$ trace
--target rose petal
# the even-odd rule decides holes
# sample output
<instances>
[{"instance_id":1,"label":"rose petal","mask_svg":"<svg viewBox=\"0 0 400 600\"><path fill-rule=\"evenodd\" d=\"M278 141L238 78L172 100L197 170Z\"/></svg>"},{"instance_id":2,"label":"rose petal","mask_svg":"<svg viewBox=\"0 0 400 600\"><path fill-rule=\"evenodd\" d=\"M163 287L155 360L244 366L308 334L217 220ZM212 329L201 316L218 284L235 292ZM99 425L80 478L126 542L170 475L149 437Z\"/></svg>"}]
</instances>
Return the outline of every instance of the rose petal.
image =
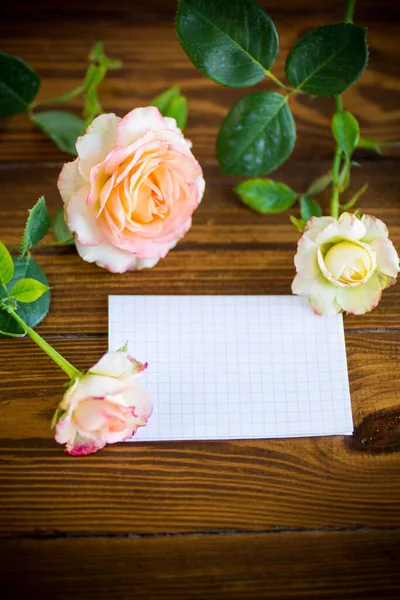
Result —
<instances>
[{"instance_id":1,"label":"rose petal","mask_svg":"<svg viewBox=\"0 0 400 600\"><path fill-rule=\"evenodd\" d=\"M125 352L115 352L109 351L103 355L99 361L92 367L90 368L89 372L93 374L103 375L111 377L132 377L134 373L134 365L132 361Z\"/></svg>"},{"instance_id":2,"label":"rose petal","mask_svg":"<svg viewBox=\"0 0 400 600\"><path fill-rule=\"evenodd\" d=\"M363 242L370 242L377 238L388 238L388 231L386 226L384 222L377 218L373 216L365 214L361 216L361 221L365 227L366 232L363 237Z\"/></svg>"},{"instance_id":3,"label":"rose petal","mask_svg":"<svg viewBox=\"0 0 400 600\"><path fill-rule=\"evenodd\" d=\"M292 291L294 294L307 297L315 313L322 316L330 316L339 312L340 308L336 300L337 288L331 284L321 275L314 279L303 279L300 275L296 275L292 283Z\"/></svg>"},{"instance_id":4,"label":"rose petal","mask_svg":"<svg viewBox=\"0 0 400 600\"><path fill-rule=\"evenodd\" d=\"M144 268L150 268L156 265L160 257L152 258L139 258L130 252L122 250L112 245L109 242L105 241L97 246L85 246L76 241L76 247L79 254L84 260L90 263L94 262L99 266L108 270L113 273L122 273L129 271L140 270Z\"/></svg>"},{"instance_id":5,"label":"rose petal","mask_svg":"<svg viewBox=\"0 0 400 600\"><path fill-rule=\"evenodd\" d=\"M91 374L89 377L85 376L80 379L73 392L65 395L59 407L65 410L73 409L74 411L76 405L83 400L87 398L98 398L115 397L123 393L127 386L127 382L113 377L104 376L95 374ZM121 403L120 399L116 398L116 403Z\"/></svg>"},{"instance_id":6,"label":"rose petal","mask_svg":"<svg viewBox=\"0 0 400 600\"><path fill-rule=\"evenodd\" d=\"M385 237L378 237L371 241L370 245L376 252L377 267L379 271L391 277L397 277L400 270L399 263L399 257L391 241Z\"/></svg>"},{"instance_id":7,"label":"rose petal","mask_svg":"<svg viewBox=\"0 0 400 600\"><path fill-rule=\"evenodd\" d=\"M138 418L147 420L152 415L153 407L151 397L147 389L132 381L129 386L123 393L124 400L127 406L134 408L133 415Z\"/></svg>"},{"instance_id":8,"label":"rose petal","mask_svg":"<svg viewBox=\"0 0 400 600\"><path fill-rule=\"evenodd\" d=\"M320 232L324 230L329 224L336 222L336 220L332 217L329 216L325 217L311 217L307 222L304 229L303 234L307 236L310 240L314 241Z\"/></svg>"},{"instance_id":9,"label":"rose petal","mask_svg":"<svg viewBox=\"0 0 400 600\"><path fill-rule=\"evenodd\" d=\"M307 235L303 235L298 241L297 250L297 254L295 255L294 262L297 273L304 279L313 279L319 275L319 270L317 256L317 246Z\"/></svg>"},{"instance_id":10,"label":"rose petal","mask_svg":"<svg viewBox=\"0 0 400 600\"><path fill-rule=\"evenodd\" d=\"M86 184L79 171L78 164L79 159L74 160L74 161L64 164L57 181L57 186L63 201L64 202L68 202L73 194L76 192Z\"/></svg>"},{"instance_id":11,"label":"rose petal","mask_svg":"<svg viewBox=\"0 0 400 600\"><path fill-rule=\"evenodd\" d=\"M352 287L338 288L337 295L337 301L341 308L349 314L363 314L370 311L378 305L382 294L380 281L378 277L375 273L367 282L357 287Z\"/></svg>"},{"instance_id":12,"label":"rose petal","mask_svg":"<svg viewBox=\"0 0 400 600\"><path fill-rule=\"evenodd\" d=\"M164 117L164 122L167 129L174 131L183 137L183 133L181 129L178 127L175 118L169 117Z\"/></svg>"},{"instance_id":13,"label":"rose petal","mask_svg":"<svg viewBox=\"0 0 400 600\"><path fill-rule=\"evenodd\" d=\"M94 119L84 135L77 139L76 146L79 157L78 167L81 174L84 179L89 182L91 169L104 160L108 152L116 145L117 139L117 131L118 125L121 119L111 112L110 114L103 114Z\"/></svg>"},{"instance_id":14,"label":"rose petal","mask_svg":"<svg viewBox=\"0 0 400 600\"><path fill-rule=\"evenodd\" d=\"M343 213L338 220L331 223L322 231L318 235L315 240L318 246L319 246L328 242L337 242L345 239L353 241L361 240L366 235L366 230L363 224L354 214L348 213Z\"/></svg>"},{"instance_id":15,"label":"rose petal","mask_svg":"<svg viewBox=\"0 0 400 600\"><path fill-rule=\"evenodd\" d=\"M165 124L164 119L159 111L156 107L147 107L143 108L138 108L133 110L124 117L119 123L117 135L117 142L119 146L126 146L133 143L145 134L147 130L155 131L165 129Z\"/></svg>"},{"instance_id":16,"label":"rose petal","mask_svg":"<svg viewBox=\"0 0 400 600\"><path fill-rule=\"evenodd\" d=\"M100 439L102 438L91 439L88 437L84 437L78 433L77 433L72 441L67 442L66 447L66 452L73 456L83 456L87 455L92 454L103 448L106 444L105 440Z\"/></svg>"},{"instance_id":17,"label":"rose petal","mask_svg":"<svg viewBox=\"0 0 400 600\"><path fill-rule=\"evenodd\" d=\"M71 198L66 207L66 221L69 229L76 234L77 241L81 244L91 246L99 246L105 238L98 226L96 220L96 209L94 205L88 206L86 202L90 188L86 185L76 192Z\"/></svg>"}]
</instances>

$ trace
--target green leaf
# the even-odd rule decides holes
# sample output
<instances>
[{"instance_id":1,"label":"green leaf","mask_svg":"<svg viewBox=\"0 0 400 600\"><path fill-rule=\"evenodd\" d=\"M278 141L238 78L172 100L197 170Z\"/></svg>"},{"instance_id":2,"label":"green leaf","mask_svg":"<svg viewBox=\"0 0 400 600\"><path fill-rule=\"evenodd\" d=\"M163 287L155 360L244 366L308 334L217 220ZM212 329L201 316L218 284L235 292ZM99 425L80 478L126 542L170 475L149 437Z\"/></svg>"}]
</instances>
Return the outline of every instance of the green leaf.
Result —
<instances>
[{"instance_id":1,"label":"green leaf","mask_svg":"<svg viewBox=\"0 0 400 600\"><path fill-rule=\"evenodd\" d=\"M306 223L303 219L299 219L293 216L290 216L290 220L296 229L301 233L303 232Z\"/></svg>"},{"instance_id":2,"label":"green leaf","mask_svg":"<svg viewBox=\"0 0 400 600\"><path fill-rule=\"evenodd\" d=\"M180 0L176 20L176 30L178 38L185 51L193 63L202 73L218 83L231 87L244 87L253 85L264 78L266 70L270 69L275 61L279 48L279 42L275 25L267 14L252 0Z\"/></svg>"},{"instance_id":3,"label":"green leaf","mask_svg":"<svg viewBox=\"0 0 400 600\"><path fill-rule=\"evenodd\" d=\"M330 171L325 174L314 180L310 185L306 192L305 196L313 196L318 195L324 191L329 185L332 181L332 172Z\"/></svg>"},{"instance_id":4,"label":"green leaf","mask_svg":"<svg viewBox=\"0 0 400 600\"><path fill-rule=\"evenodd\" d=\"M368 49L366 39L366 30L362 27L348 23L326 25L314 29L309 32L294 45L287 58L285 67L288 80L293 87L314 96L332 96L340 94L355 82L360 76L366 67L368 56Z\"/></svg>"},{"instance_id":5,"label":"green leaf","mask_svg":"<svg viewBox=\"0 0 400 600\"><path fill-rule=\"evenodd\" d=\"M372 150L376 152L380 155L384 154L383 153L380 146L381 146L381 142L360 136L359 139L357 146L360 148L368 149Z\"/></svg>"},{"instance_id":6,"label":"green leaf","mask_svg":"<svg viewBox=\"0 0 400 600\"><path fill-rule=\"evenodd\" d=\"M179 128L183 130L186 125L188 116L188 109L186 97L180 94L180 90L178 86L174 86L153 99L149 104L156 107L164 117L171 117L175 119Z\"/></svg>"},{"instance_id":7,"label":"green leaf","mask_svg":"<svg viewBox=\"0 0 400 600\"><path fill-rule=\"evenodd\" d=\"M335 113L332 120L332 129L333 135L338 145L343 152L347 160L350 161L351 156L358 144L360 132L357 119L348 111L344 111Z\"/></svg>"},{"instance_id":8,"label":"green leaf","mask_svg":"<svg viewBox=\"0 0 400 600\"><path fill-rule=\"evenodd\" d=\"M29 304L25 304L17 302L17 311L19 315L29 326L33 328L44 319L49 310L50 304L50 291L48 290L39 298L35 301ZM13 258L15 270L14 276L7 286L10 292L19 280L27 278L31 278L39 281L46 286L48 286L48 281L43 271L32 257L19 260ZM4 332L15 334L22 334L24 333L20 327L8 313L4 309L0 309L0 329Z\"/></svg>"},{"instance_id":9,"label":"green leaf","mask_svg":"<svg viewBox=\"0 0 400 600\"><path fill-rule=\"evenodd\" d=\"M320 217L322 214L322 210L319 204L311 198L305 196L300 199L300 213L302 218L306 223L312 216Z\"/></svg>"},{"instance_id":10,"label":"green leaf","mask_svg":"<svg viewBox=\"0 0 400 600\"><path fill-rule=\"evenodd\" d=\"M17 282L13 287L11 291L12 296L19 302L26 303L30 303L35 301L43 295L49 288L41 282L31 278L26 278Z\"/></svg>"},{"instance_id":11,"label":"green leaf","mask_svg":"<svg viewBox=\"0 0 400 600\"><path fill-rule=\"evenodd\" d=\"M171 102L168 110L165 116L174 118L177 122L177 126L183 131L187 123L188 115L188 109L187 100L185 96L181 96L177 98L174 98Z\"/></svg>"},{"instance_id":12,"label":"green leaf","mask_svg":"<svg viewBox=\"0 0 400 600\"><path fill-rule=\"evenodd\" d=\"M62 205L58 210L54 218L53 223L53 233L56 240L65 244L66 245L74 245L74 240L73 235L68 228L65 222L64 206Z\"/></svg>"},{"instance_id":13,"label":"green leaf","mask_svg":"<svg viewBox=\"0 0 400 600\"><path fill-rule=\"evenodd\" d=\"M166 112L171 102L174 98L178 98L180 95L180 88L177 86L173 86L157 96L150 102L150 106L155 106L160 112L164 117Z\"/></svg>"},{"instance_id":14,"label":"green leaf","mask_svg":"<svg viewBox=\"0 0 400 600\"><path fill-rule=\"evenodd\" d=\"M18 57L0 52L0 115L5 116L11 116L22 112L26 112L30 104L37 95L40 85L40 79L36 72Z\"/></svg>"},{"instance_id":15,"label":"green leaf","mask_svg":"<svg viewBox=\"0 0 400 600\"><path fill-rule=\"evenodd\" d=\"M360 197L367 191L368 187L368 183L365 183L353 196L346 204L342 205L340 205L340 208L344 210L348 210L354 206L357 202Z\"/></svg>"},{"instance_id":16,"label":"green leaf","mask_svg":"<svg viewBox=\"0 0 400 600\"><path fill-rule=\"evenodd\" d=\"M234 188L237 193L243 202L252 209L263 214L280 213L291 207L297 201L297 194L285 184L276 182L270 179L254 179L242 182Z\"/></svg>"},{"instance_id":17,"label":"green leaf","mask_svg":"<svg viewBox=\"0 0 400 600\"><path fill-rule=\"evenodd\" d=\"M12 280L14 272L14 265L13 260L6 246L0 241L0 282L5 286L8 282Z\"/></svg>"},{"instance_id":18,"label":"green leaf","mask_svg":"<svg viewBox=\"0 0 400 600\"><path fill-rule=\"evenodd\" d=\"M59 149L69 154L76 155L75 143L78 137L83 134L86 128L84 121L75 115L67 112L54 110L33 114L32 121L55 142Z\"/></svg>"},{"instance_id":19,"label":"green leaf","mask_svg":"<svg viewBox=\"0 0 400 600\"><path fill-rule=\"evenodd\" d=\"M289 108L287 104L288 98L274 92L255 92L240 100L232 108L223 122L217 138L217 157L224 173L249 176L260 176L267 175L285 161L293 150L296 136L295 124Z\"/></svg>"},{"instance_id":20,"label":"green leaf","mask_svg":"<svg viewBox=\"0 0 400 600\"><path fill-rule=\"evenodd\" d=\"M29 215L26 223L21 246L20 255L20 259L24 256L28 249L37 244L45 237L49 229L51 220L44 196L42 195L32 209L29 210Z\"/></svg>"}]
</instances>

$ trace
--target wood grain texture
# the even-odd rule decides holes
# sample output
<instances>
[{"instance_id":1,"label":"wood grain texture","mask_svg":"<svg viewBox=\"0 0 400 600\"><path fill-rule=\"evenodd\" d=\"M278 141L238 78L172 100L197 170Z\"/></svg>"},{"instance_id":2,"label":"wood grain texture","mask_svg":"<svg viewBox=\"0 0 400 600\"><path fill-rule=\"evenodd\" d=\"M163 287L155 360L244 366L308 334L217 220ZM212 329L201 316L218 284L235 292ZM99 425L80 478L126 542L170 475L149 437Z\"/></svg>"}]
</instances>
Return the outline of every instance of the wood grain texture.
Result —
<instances>
[{"instance_id":1,"label":"wood grain texture","mask_svg":"<svg viewBox=\"0 0 400 600\"><path fill-rule=\"evenodd\" d=\"M203 599L380 599L400 597L400 454L400 289L397 285L386 291L378 309L362 317L345 317L346 341L355 432L348 437L113 445L96 455L80 459L68 457L52 438L48 423L63 392L64 376L30 340L0 340L0 483L1 589L7 600L29 596L44 599L136 598ZM275 88L268 80L249 90L229 90L207 80L192 66L176 39L173 27L176 0L121 0L117 3L87 0L13 1L0 6L0 48L27 60L42 76L41 99L75 88L84 74L87 52L94 41L102 39L110 56L124 60L123 70L111 73L100 88L104 109L122 115L173 84L179 84L189 100L190 115L187 133L205 170L208 189L188 235L154 270L115 276L83 262L72 248L49 247L34 251L52 286L52 309L39 331L78 368L86 369L107 349L107 294L289 294L297 235L286 215L258 216L241 204L231 189L238 179L222 176L215 162L215 134L231 104L251 91ZM28 209L44 193L53 215L60 204L55 180L66 157L22 115L0 121L0 240L18 245ZM370 66L357 85L344 94L344 106L356 114L365 136L389 140L400 140L399 3L395 0L364 0L357 3L356 22L368 27ZM290 101L299 128L296 148L288 163L272 176L302 193L310 181L330 168L333 149L330 131L332 100L298 96ZM363 169L354 169L353 192L366 181L371 185L360 203L361 210L385 220L394 243L400 248L400 174L397 148L381 158L366 152L357 152ZM281 49L274 72L283 78L285 56L295 41L313 26L342 19L344 3L337 0L260 0L278 25ZM72 101L68 108L77 112L80 103Z\"/></svg>"},{"instance_id":2,"label":"wood grain texture","mask_svg":"<svg viewBox=\"0 0 400 600\"><path fill-rule=\"evenodd\" d=\"M121 275L114 275L82 261L73 248L47 248L36 250L35 256L47 275L52 289L52 311L39 329L42 333L64 333L105 334L107 330L107 294L289 294L294 272L293 260L298 234L289 221L288 214L263 216L253 212L240 202L232 188L238 178L221 176L218 166L207 166L205 170L207 189L204 199L194 216L192 228L183 241L153 269ZM62 164L48 165L29 164L22 166L13 164L0 166L0 187L4 200L0 205L0 238L9 244L19 244L28 208L44 193L53 215L61 203L55 183ZM357 190L366 180L371 186L360 203L360 209L381 218L387 223L393 242L400 248L400 174L395 160L382 159L355 170L351 190ZM348 330L362 327L400 329L400 287L396 285L385 291L382 302L376 310L361 317L346 317L345 325ZM330 165L326 160L317 163L286 165L277 172L276 178L285 182L299 192L305 191L310 181L328 170ZM327 207L329 201L326 196L323 201ZM45 242L51 242L53 238L49 235ZM293 209L292 214L298 214L298 209Z\"/></svg>"},{"instance_id":3,"label":"wood grain texture","mask_svg":"<svg viewBox=\"0 0 400 600\"><path fill-rule=\"evenodd\" d=\"M399 532L370 532L280 534L276 535L250 535L169 537L148 539L78 539L6 541L2 546L8 562L0 561L0 578L8 600L18 600L27 596L50 600L70 600L70 598L127 600L131 598L183 600L257 600L261 599L282 600L304 599L331 600L342 598L349 600L373 600L399 597L400 587Z\"/></svg>"},{"instance_id":4,"label":"wood grain texture","mask_svg":"<svg viewBox=\"0 0 400 600\"><path fill-rule=\"evenodd\" d=\"M392 428L400 411L398 356L400 333L346 335L353 412L356 429L355 437L338 437L220 442L143 443L121 444L107 448L97 455L81 459L64 456L62 448L51 439L49 421L63 391L64 376L28 339L10 342L2 360L0 418L2 493L0 499L0 531L3 535L24 534L154 533L245 530L255 531L344 527L400 527L398 500L400 493L400 430ZM107 339L53 339L54 347L81 369L88 368L106 349ZM379 440L371 437L375 418L380 428ZM382 410L387 416L386 426L382 426ZM370 420L366 430L364 425L365 419Z\"/></svg>"},{"instance_id":5,"label":"wood grain texture","mask_svg":"<svg viewBox=\"0 0 400 600\"><path fill-rule=\"evenodd\" d=\"M138 106L147 105L155 95L174 84L180 85L189 100L190 115L186 134L194 143L197 158L202 161L215 161L215 137L223 118L233 103L252 91L277 88L268 79L248 90L224 88L201 76L189 60L176 39L173 23L173 7L170 2L158 13L161 2L137 3L126 5L131 12L124 14L113 8L111 13L95 16L79 4L81 19L68 13L74 8L67 3L57 5L63 16L57 19L52 6L40 3L42 10L29 11L14 19L9 8L0 23L1 50L20 56L36 69L43 79L39 99L49 98L78 86L85 71L86 57L93 42L103 40L109 55L124 60L123 69L109 74L101 87L101 99L104 110L121 116ZM344 94L344 105L359 118L363 134L376 139L400 140L400 86L398 74L400 51L395 13L398 5L394 1L386 3L360 2L357 11L357 22L367 27L370 50L369 67L357 84ZM331 157L333 150L330 127L333 99L311 99L302 94L290 100L298 130L298 139L291 161L313 157ZM310 1L306 9L292 1L286 9L278 2L264 4L276 22L280 37L280 52L273 72L279 77L284 78L284 62L290 48L310 28L329 22L342 20L344 2L330 2L321 13ZM25 115L3 120L0 131L4 142L0 147L0 161L21 160L55 160L63 156L47 138L30 124ZM69 103L72 110L81 106L77 99ZM399 155L399 151L391 150L391 154Z\"/></svg>"}]
</instances>

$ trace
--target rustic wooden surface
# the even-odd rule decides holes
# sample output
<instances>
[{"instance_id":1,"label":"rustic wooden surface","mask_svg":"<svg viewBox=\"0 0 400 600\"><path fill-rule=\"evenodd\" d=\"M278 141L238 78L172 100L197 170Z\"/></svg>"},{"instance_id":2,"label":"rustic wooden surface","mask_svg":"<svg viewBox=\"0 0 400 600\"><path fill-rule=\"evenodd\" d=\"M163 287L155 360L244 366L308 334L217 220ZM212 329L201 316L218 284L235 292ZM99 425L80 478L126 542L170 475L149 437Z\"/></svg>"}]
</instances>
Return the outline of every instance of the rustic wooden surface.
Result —
<instances>
[{"instance_id":1,"label":"rustic wooden surface","mask_svg":"<svg viewBox=\"0 0 400 600\"><path fill-rule=\"evenodd\" d=\"M85 459L68 458L50 437L49 420L62 392L63 374L28 340L0 340L0 482L1 584L7 598L140 598L271 598L275 599L396 598L400 596L400 399L399 388L400 290L396 285L386 292L379 308L367 316L344 318L355 431L354 436L304 439L116 445ZM124 70L112 73L100 89L104 109L121 115L177 82L189 98L190 116L187 132L204 167L208 188L189 235L154 270L114 276L81 261L73 249L47 247L34 254L48 276L53 294L51 313L38 330L78 368L88 368L107 347L107 297L109 293L279 293L290 293L296 237L286 215L262 218L240 204L231 189L236 179L222 176L215 161L214 142L218 127L229 106L247 91L224 89L198 75L173 36L174 1L113 2L57 1L53 3L18 1L0 9L0 48L26 60L43 76L41 99L76 87L84 71L85 56L94 40L103 39L109 55L124 59ZM364 135L386 140L400 140L399 11L397 0L363 0L356 9L357 22L369 27L370 65L360 82L344 95L345 106L359 117ZM28 207L44 192L53 214L59 205L55 181L65 156L22 116L0 121L0 238L9 244L18 244ZM329 169L333 151L328 127L332 100L309 100L300 96L291 103L299 126L295 153L275 176L302 192L311 179ZM400 247L400 151L391 150L382 158L363 151L357 154L363 168L355 171L352 188L371 183L359 207L387 221L393 241ZM282 40L276 73L282 76L285 54L296 39L313 25L342 19L343 3L338 0L273 0L262 2L276 22ZM267 81L256 87L273 89Z\"/></svg>"}]
</instances>

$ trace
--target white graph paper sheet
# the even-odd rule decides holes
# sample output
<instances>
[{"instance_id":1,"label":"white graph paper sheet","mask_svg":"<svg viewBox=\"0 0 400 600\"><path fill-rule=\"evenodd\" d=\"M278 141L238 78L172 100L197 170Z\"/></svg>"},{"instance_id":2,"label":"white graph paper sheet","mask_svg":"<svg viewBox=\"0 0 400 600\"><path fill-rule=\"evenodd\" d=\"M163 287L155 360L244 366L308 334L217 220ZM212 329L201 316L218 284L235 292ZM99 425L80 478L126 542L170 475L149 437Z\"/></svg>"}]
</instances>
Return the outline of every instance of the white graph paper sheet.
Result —
<instances>
[{"instance_id":1,"label":"white graph paper sheet","mask_svg":"<svg viewBox=\"0 0 400 600\"><path fill-rule=\"evenodd\" d=\"M133 441L193 440L286 437L351 434L353 430L342 316L324 318L315 316L305 299L293 296L109 296L109 348L115 351L129 339L129 351L139 362L149 362L148 370L139 382L147 387L153 398L154 412L147 426L138 430Z\"/></svg>"}]
</instances>

